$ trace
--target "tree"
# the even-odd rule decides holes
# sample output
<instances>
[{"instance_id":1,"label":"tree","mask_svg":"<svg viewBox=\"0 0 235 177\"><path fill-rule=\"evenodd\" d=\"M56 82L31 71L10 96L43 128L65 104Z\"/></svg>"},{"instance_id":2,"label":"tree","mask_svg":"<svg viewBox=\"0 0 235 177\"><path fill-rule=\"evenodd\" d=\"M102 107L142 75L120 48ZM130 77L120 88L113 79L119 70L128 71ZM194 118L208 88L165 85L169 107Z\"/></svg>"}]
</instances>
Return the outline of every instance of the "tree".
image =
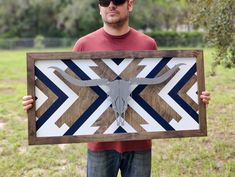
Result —
<instances>
[{"instance_id":1,"label":"tree","mask_svg":"<svg viewBox=\"0 0 235 177\"><path fill-rule=\"evenodd\" d=\"M132 14L131 15L131 25L135 27L136 28L146 30L146 29L157 30L166 30L170 31L170 30L174 31L179 23L183 23L187 16L184 14L187 14L187 9L185 8L187 4L184 0L138 0L138 2L134 2L134 10Z\"/></svg>"},{"instance_id":2,"label":"tree","mask_svg":"<svg viewBox=\"0 0 235 177\"><path fill-rule=\"evenodd\" d=\"M57 27L58 25L59 29L63 30L66 35L66 36L70 36L77 37L82 36L98 28L102 25L102 22L99 16L98 9L98 4L96 0L84 0L80 1L76 0L71 0L70 3L65 6L62 10L60 14L58 14L58 22Z\"/></svg>"},{"instance_id":3,"label":"tree","mask_svg":"<svg viewBox=\"0 0 235 177\"><path fill-rule=\"evenodd\" d=\"M222 64L226 67L230 68L235 66L235 57L234 53L235 49L234 48L235 42L234 31L235 29L234 24L234 20L235 6L233 0L189 0L192 6L192 10L193 14L192 22L200 25L205 27L207 31L207 38L209 42L210 46L215 47L216 49L214 60L212 66L211 75L216 75L216 66Z\"/></svg>"},{"instance_id":4,"label":"tree","mask_svg":"<svg viewBox=\"0 0 235 177\"><path fill-rule=\"evenodd\" d=\"M0 27L1 37L34 37L41 34L44 36L62 36L61 31L56 27L57 23L56 14L60 12L57 9L60 5L59 1L51 0L43 1L45 0L8 0L6 1L0 1Z\"/></svg>"},{"instance_id":5,"label":"tree","mask_svg":"<svg viewBox=\"0 0 235 177\"><path fill-rule=\"evenodd\" d=\"M41 35L45 37L80 37L102 26L102 22L98 10L98 0L46 0L0 0L0 37L4 38L17 37L34 37L38 35ZM174 30L184 16L185 8L182 8L181 2L186 0L139 0L134 2L134 10L130 16L131 18L131 26L136 27L134 28L145 30L149 29L152 30Z\"/></svg>"}]
</instances>

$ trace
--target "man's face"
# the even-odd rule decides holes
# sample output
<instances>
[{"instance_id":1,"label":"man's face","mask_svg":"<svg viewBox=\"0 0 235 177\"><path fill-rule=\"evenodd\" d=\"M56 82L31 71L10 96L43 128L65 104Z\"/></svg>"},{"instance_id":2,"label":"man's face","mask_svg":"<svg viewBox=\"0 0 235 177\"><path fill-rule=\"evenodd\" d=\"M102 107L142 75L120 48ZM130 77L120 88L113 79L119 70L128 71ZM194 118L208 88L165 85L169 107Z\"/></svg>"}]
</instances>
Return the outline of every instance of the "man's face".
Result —
<instances>
[{"instance_id":1,"label":"man's face","mask_svg":"<svg viewBox=\"0 0 235 177\"><path fill-rule=\"evenodd\" d=\"M108 7L106 7L99 5L100 13L104 22L104 23L112 25L121 25L128 21L129 13L130 12L132 11L133 4L132 0L127 0L122 4L120 5L116 5L111 1Z\"/></svg>"}]
</instances>

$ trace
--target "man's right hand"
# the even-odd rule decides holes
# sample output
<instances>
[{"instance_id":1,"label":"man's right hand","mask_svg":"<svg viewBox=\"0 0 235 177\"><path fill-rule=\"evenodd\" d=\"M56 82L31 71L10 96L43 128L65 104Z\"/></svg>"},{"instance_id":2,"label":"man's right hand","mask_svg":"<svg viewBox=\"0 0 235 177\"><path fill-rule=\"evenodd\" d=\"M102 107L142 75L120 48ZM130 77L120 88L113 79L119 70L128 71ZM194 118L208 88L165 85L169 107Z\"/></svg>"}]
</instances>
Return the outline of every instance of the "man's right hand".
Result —
<instances>
[{"instance_id":1,"label":"man's right hand","mask_svg":"<svg viewBox=\"0 0 235 177\"><path fill-rule=\"evenodd\" d=\"M24 111L26 112L31 108L32 108L34 101L31 95L26 95L28 96L24 96L22 99L22 103Z\"/></svg>"}]
</instances>

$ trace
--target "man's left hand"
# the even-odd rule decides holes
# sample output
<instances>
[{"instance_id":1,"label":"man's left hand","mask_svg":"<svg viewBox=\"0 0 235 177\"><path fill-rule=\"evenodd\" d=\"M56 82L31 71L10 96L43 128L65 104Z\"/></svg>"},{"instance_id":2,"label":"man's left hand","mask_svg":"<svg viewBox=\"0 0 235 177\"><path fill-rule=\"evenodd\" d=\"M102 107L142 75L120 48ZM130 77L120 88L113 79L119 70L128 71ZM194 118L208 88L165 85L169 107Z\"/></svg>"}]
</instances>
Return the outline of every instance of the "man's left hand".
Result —
<instances>
[{"instance_id":1,"label":"man's left hand","mask_svg":"<svg viewBox=\"0 0 235 177\"><path fill-rule=\"evenodd\" d=\"M201 99L203 103L205 103L207 106L209 104L210 98L210 93L207 91L202 91L201 95L200 96Z\"/></svg>"}]
</instances>

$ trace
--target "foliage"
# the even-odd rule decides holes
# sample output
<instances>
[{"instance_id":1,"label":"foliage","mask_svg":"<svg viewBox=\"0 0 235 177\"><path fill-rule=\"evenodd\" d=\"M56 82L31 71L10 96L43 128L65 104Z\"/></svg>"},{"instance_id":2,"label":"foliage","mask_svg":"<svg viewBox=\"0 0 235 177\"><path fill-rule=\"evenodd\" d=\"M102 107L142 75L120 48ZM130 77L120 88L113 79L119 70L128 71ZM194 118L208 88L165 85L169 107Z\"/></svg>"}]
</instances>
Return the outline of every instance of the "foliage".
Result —
<instances>
[{"instance_id":1,"label":"foliage","mask_svg":"<svg viewBox=\"0 0 235 177\"><path fill-rule=\"evenodd\" d=\"M73 0L46 0L48 1L40 0L11 0L7 1L0 1L0 30L1 34L0 37L4 37L7 38L16 36L21 37L34 37L38 35L42 35L46 37L62 37L81 36L97 28L102 23L98 18L97 12L96 0L86 0L81 1Z\"/></svg>"},{"instance_id":2,"label":"foliage","mask_svg":"<svg viewBox=\"0 0 235 177\"><path fill-rule=\"evenodd\" d=\"M39 49L43 49L44 47L43 40L44 42L44 37L41 35L37 35L34 40L34 48Z\"/></svg>"},{"instance_id":3,"label":"foliage","mask_svg":"<svg viewBox=\"0 0 235 177\"><path fill-rule=\"evenodd\" d=\"M155 39L159 47L184 47L182 46L189 47L201 47L205 46L205 44L204 33L198 32L186 32L164 31L154 31L152 32L146 32L144 33L148 35ZM8 49L29 48L33 48L33 47L37 49L47 48L68 47L70 47L74 45L76 41L76 39L72 38L52 38L48 37L46 38L41 35L38 35L34 38L30 38L26 39L16 38L8 39L0 38L0 49Z\"/></svg>"},{"instance_id":4,"label":"foliage","mask_svg":"<svg viewBox=\"0 0 235 177\"><path fill-rule=\"evenodd\" d=\"M16 47L16 43L19 39L15 37L16 38L12 38L8 40L3 39L5 38L0 38L0 48L3 49L15 49Z\"/></svg>"},{"instance_id":5,"label":"foliage","mask_svg":"<svg viewBox=\"0 0 235 177\"><path fill-rule=\"evenodd\" d=\"M102 23L101 19L99 16L98 9L98 5L96 0L89 0L83 1L71 0L69 4L63 8L60 14L58 14L58 21L57 26L59 26L60 30L65 31L63 32L67 35L64 36L82 36L98 28Z\"/></svg>"},{"instance_id":6,"label":"foliage","mask_svg":"<svg viewBox=\"0 0 235 177\"><path fill-rule=\"evenodd\" d=\"M179 24L183 24L188 23L185 21L188 14L187 15L188 12L186 4L184 1L180 0L138 0L138 2L134 4L134 9L132 14L131 15L131 25L138 29L148 30L149 29L156 31L157 30L176 30L176 29Z\"/></svg>"},{"instance_id":7,"label":"foliage","mask_svg":"<svg viewBox=\"0 0 235 177\"><path fill-rule=\"evenodd\" d=\"M56 27L56 14L54 10L58 5L59 7L58 1L50 0L46 1L40 0L10 0L6 1L0 1L0 17L1 15L0 24L0 30L2 34L8 37L15 37L13 36L22 37L34 37L39 34L43 34L45 36L49 36L58 35L58 37L61 33Z\"/></svg>"},{"instance_id":8,"label":"foliage","mask_svg":"<svg viewBox=\"0 0 235 177\"><path fill-rule=\"evenodd\" d=\"M204 33L200 32L184 32L166 31L153 31L155 32L151 32L145 33L155 39L156 43L157 41L158 46L165 47L163 46L174 47L181 46L189 47L193 47L202 46L204 43Z\"/></svg>"},{"instance_id":9,"label":"foliage","mask_svg":"<svg viewBox=\"0 0 235 177\"><path fill-rule=\"evenodd\" d=\"M235 66L235 59L234 50L235 36L234 32L235 28L234 23L235 8L235 4L233 0L190 0L191 4L192 4L192 8L194 15L192 19L193 22L205 27L206 27L207 31L207 36L210 46L215 47L216 51L214 54L214 61L212 64L212 70L211 75L215 75L216 66L222 63L227 67L231 67Z\"/></svg>"},{"instance_id":10,"label":"foliage","mask_svg":"<svg viewBox=\"0 0 235 177\"><path fill-rule=\"evenodd\" d=\"M38 35L42 35L45 37L78 37L88 33L102 26L102 22L98 10L97 0L46 0L48 1L40 0L7 0L9 1L0 0L0 37L3 38L16 37L29 37L33 38ZM189 13L183 0L169 0L165 1L161 0L138 0L138 2L134 1L134 10L131 16L131 25L137 29L148 30L175 30L179 24L185 24L185 18Z\"/></svg>"}]
</instances>

